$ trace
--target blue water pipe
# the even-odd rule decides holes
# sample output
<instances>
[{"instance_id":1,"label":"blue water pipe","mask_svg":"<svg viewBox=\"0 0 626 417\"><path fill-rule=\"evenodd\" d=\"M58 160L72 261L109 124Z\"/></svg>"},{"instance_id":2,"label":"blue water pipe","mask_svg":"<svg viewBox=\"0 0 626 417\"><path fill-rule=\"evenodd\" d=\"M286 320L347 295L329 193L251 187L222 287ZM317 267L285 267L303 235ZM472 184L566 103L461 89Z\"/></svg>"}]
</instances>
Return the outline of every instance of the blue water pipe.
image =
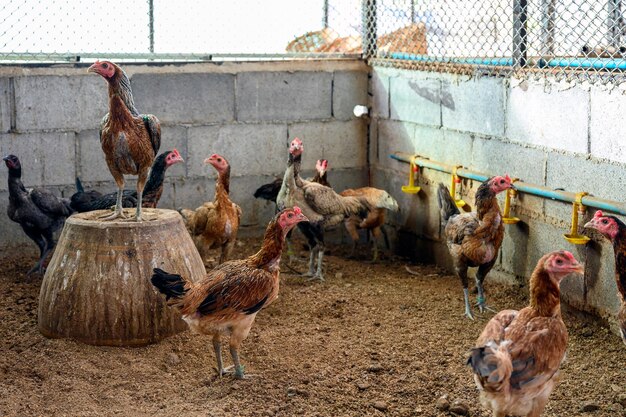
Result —
<instances>
[{"instance_id":1,"label":"blue water pipe","mask_svg":"<svg viewBox=\"0 0 626 417\"><path fill-rule=\"evenodd\" d=\"M518 192L524 193L562 202L573 203L576 201L576 193L550 189L542 186L521 181L516 181L514 184ZM410 163L413 158L415 164L421 167L451 174L456 166L449 165L420 156L402 153L389 154L389 157L400 162ZM615 201L597 198L590 196L584 196L581 201L584 206L590 207L626 216L626 206L622 203ZM491 177L485 174L473 171L463 168L456 169L456 175L460 177L482 182Z\"/></svg>"},{"instance_id":2,"label":"blue water pipe","mask_svg":"<svg viewBox=\"0 0 626 417\"><path fill-rule=\"evenodd\" d=\"M378 57L382 58L413 61L429 63L448 63L470 65L501 66L514 66L513 58L491 58L469 57L464 58L448 57L440 57L428 55L413 54L400 52L393 52L389 53L380 53ZM550 67L573 68L589 68L601 70L626 70L626 59L621 58L617 59L611 58L558 58L546 60L542 58L535 61L529 61L529 67L535 66L541 68Z\"/></svg>"}]
</instances>

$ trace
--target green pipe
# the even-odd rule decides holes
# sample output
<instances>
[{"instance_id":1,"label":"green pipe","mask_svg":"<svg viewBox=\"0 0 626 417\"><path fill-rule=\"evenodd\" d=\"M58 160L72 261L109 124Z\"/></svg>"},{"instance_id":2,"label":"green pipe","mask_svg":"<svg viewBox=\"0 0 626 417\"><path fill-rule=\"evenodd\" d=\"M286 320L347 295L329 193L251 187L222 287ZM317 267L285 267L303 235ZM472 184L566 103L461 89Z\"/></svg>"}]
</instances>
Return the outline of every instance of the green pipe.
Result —
<instances>
[{"instance_id":1,"label":"green pipe","mask_svg":"<svg viewBox=\"0 0 626 417\"><path fill-rule=\"evenodd\" d=\"M550 189L542 186L521 181L515 181L515 188L520 192L545 198L573 204L576 200L576 194L571 192ZM409 163L413 157L416 165L421 167L451 174L455 166L446 164L421 157L422 156L402 153L388 155L393 159L402 162ZM626 215L626 206L619 202L588 196L584 196L581 201L584 206L590 207L622 215ZM482 182L491 177L490 176L474 171L463 168L458 168L456 172L457 176Z\"/></svg>"}]
</instances>

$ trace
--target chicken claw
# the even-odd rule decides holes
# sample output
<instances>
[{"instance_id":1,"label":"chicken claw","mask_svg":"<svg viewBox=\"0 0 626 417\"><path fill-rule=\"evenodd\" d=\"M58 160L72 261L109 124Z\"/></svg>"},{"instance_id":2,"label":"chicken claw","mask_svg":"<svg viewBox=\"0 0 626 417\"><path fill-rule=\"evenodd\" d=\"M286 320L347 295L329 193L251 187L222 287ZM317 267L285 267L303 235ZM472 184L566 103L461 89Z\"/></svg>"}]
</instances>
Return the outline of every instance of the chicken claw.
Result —
<instances>
[{"instance_id":1,"label":"chicken claw","mask_svg":"<svg viewBox=\"0 0 626 417\"><path fill-rule=\"evenodd\" d=\"M104 221L108 221L118 219L122 219L124 220L129 218L124 214L123 210L120 211L116 211L112 214L105 214L98 217L99 220Z\"/></svg>"},{"instance_id":2,"label":"chicken claw","mask_svg":"<svg viewBox=\"0 0 626 417\"><path fill-rule=\"evenodd\" d=\"M479 308L479 310L481 313L485 313L485 310L495 313L498 313L494 309L487 305L486 305L485 301L486 301L484 297L482 298L478 297L477 302L475 305Z\"/></svg>"},{"instance_id":3,"label":"chicken claw","mask_svg":"<svg viewBox=\"0 0 626 417\"><path fill-rule=\"evenodd\" d=\"M220 377L224 375L225 374L232 374L234 375L236 379L246 379L251 377L255 375L251 375L245 374L244 369L244 365L241 365L237 367L234 366L236 365L232 365L225 368L223 368L221 374L220 372Z\"/></svg>"}]
</instances>

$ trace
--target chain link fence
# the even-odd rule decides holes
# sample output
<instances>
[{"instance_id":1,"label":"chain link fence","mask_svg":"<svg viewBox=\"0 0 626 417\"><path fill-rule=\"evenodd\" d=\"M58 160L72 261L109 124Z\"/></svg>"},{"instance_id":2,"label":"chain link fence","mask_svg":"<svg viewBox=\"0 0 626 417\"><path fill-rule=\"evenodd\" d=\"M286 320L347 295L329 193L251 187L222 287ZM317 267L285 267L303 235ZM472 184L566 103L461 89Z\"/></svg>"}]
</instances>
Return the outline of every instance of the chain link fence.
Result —
<instances>
[{"instance_id":1,"label":"chain link fence","mask_svg":"<svg viewBox=\"0 0 626 417\"><path fill-rule=\"evenodd\" d=\"M469 74L486 73L524 77L553 77L575 81L622 83L626 67L626 38L622 0L273 0L260 1L240 0L205 2L193 0L132 0L105 2L86 2L78 0L5 0L0 8L0 62L44 61L49 62L91 60L104 57L123 60L205 60L250 58L267 59L362 57L378 65Z\"/></svg>"}]
</instances>

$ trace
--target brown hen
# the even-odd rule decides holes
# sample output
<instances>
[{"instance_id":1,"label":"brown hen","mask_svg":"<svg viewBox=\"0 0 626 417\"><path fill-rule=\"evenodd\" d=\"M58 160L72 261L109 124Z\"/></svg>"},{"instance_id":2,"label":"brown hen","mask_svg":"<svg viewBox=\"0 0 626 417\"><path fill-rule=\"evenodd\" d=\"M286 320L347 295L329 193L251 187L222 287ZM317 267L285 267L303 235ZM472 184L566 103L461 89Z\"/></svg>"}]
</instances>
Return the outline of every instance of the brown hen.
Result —
<instances>
[{"instance_id":1,"label":"brown hen","mask_svg":"<svg viewBox=\"0 0 626 417\"><path fill-rule=\"evenodd\" d=\"M220 378L226 370L222 367L221 342L224 335L230 334L230 351L234 364L234 373L237 378L244 378L244 368L240 363L238 352L240 344L247 336L257 313L276 299L279 291L279 283L280 261L286 233L298 223L307 220L298 207L279 212L268 225L260 251L245 259L226 262L216 267L201 278L192 283L180 276L155 269L151 282L165 295L170 304L178 308L191 329L197 333L211 335L216 356L218 374Z\"/></svg>"},{"instance_id":2,"label":"brown hen","mask_svg":"<svg viewBox=\"0 0 626 417\"><path fill-rule=\"evenodd\" d=\"M605 216L602 211L598 210L595 214L593 219L585 225L585 228L591 228L597 230L612 243L614 251L615 261L615 276L620 302L620 308L617 317L618 324L620 329L621 337L626 345L626 224L614 216Z\"/></svg>"},{"instance_id":3,"label":"brown hen","mask_svg":"<svg viewBox=\"0 0 626 417\"><path fill-rule=\"evenodd\" d=\"M230 165L225 158L217 154L213 155L205 160L205 164L211 164L219 174L216 181L215 198L214 202L207 202L194 210L181 209L180 212L198 250L206 266L209 250L221 247L221 254L219 260L220 265L228 259L235 245L242 212L240 207L229 199L230 173Z\"/></svg>"},{"instance_id":4,"label":"brown hen","mask_svg":"<svg viewBox=\"0 0 626 417\"><path fill-rule=\"evenodd\" d=\"M567 275L573 273L583 273L583 268L569 251L555 251L544 256L540 259L530 279L530 305L520 311L510 310L501 311L490 320L478 339L475 347L471 352L468 363L473 369L475 382L480 392L480 400L483 405L492 410L494 417L503 417L509 415L532 417L540 416L552 391L558 382L560 365L565 356L568 339L568 333L560 314L560 282Z\"/></svg>"},{"instance_id":5,"label":"brown hen","mask_svg":"<svg viewBox=\"0 0 626 417\"><path fill-rule=\"evenodd\" d=\"M445 185L439 184L438 199L442 220L445 225L444 234L449 251L453 259L455 270L461 280L464 292L465 314L468 318L474 319L469 304L468 281L467 271L469 267L478 267L476 278L476 284L478 292L477 304L481 312L488 308L485 303L483 284L485 278L494 265L504 236L504 229L501 212L496 197L498 193L513 187L509 175L492 177L481 184L477 191L475 201L477 212L461 214Z\"/></svg>"},{"instance_id":6,"label":"brown hen","mask_svg":"<svg viewBox=\"0 0 626 417\"><path fill-rule=\"evenodd\" d=\"M100 140L108 167L118 187L117 200L114 213L104 219L109 220L125 217L122 206L122 199L125 181L123 175L137 175L137 206L135 218L138 222L142 220L142 194L152 165L160 146L161 138L160 123L156 117L148 114L144 115L139 114L134 104L130 81L122 69L114 63L107 61L97 61L87 70L98 74L106 80L109 86L109 111L102 120L100 127Z\"/></svg>"}]
</instances>

